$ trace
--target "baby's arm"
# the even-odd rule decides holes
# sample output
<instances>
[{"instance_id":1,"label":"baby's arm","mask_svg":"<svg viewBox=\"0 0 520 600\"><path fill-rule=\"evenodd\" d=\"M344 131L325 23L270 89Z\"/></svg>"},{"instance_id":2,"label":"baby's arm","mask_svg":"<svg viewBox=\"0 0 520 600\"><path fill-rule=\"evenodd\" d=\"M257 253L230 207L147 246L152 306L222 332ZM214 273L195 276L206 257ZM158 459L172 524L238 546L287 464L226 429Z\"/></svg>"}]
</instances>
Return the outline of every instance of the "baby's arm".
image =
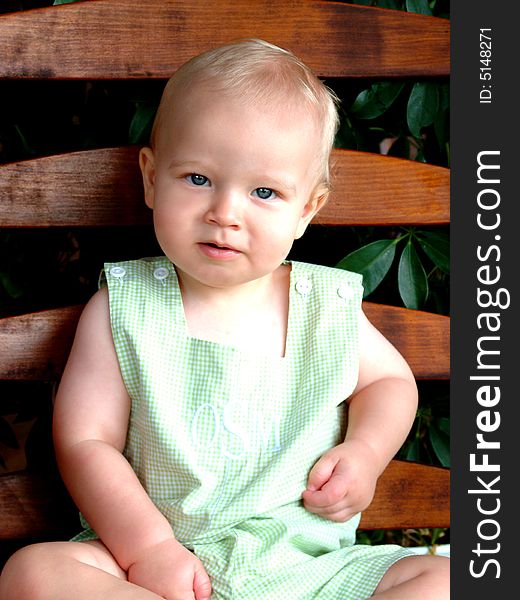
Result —
<instances>
[{"instance_id":1,"label":"baby's arm","mask_svg":"<svg viewBox=\"0 0 520 600\"><path fill-rule=\"evenodd\" d=\"M81 317L73 346L56 399L54 415L54 437L58 461L63 478L73 498L88 521L119 564L128 574L129 580L168 599L194 597L198 599L210 598L209 580L199 560L175 540L170 524L151 501L122 453L125 444L130 410L130 401L120 373L110 327L107 290L100 290L88 303Z\"/></svg>"},{"instance_id":2,"label":"baby's arm","mask_svg":"<svg viewBox=\"0 0 520 600\"><path fill-rule=\"evenodd\" d=\"M415 417L417 406L417 389L413 375L408 365L399 353L362 314L360 322L360 362L358 383L348 402L348 426L344 442L332 449L319 459L310 472L306 490L303 494L304 505L309 511L335 521L345 521L369 505L373 497L377 480L406 438Z\"/></svg>"}]
</instances>

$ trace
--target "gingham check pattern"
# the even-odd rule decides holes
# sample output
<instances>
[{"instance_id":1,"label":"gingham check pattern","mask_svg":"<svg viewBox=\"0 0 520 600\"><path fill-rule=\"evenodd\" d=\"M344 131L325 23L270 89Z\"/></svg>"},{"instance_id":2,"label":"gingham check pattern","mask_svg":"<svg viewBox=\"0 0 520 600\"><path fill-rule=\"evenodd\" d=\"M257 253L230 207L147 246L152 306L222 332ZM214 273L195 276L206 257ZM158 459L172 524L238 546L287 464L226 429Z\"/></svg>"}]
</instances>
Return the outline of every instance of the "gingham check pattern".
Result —
<instances>
[{"instance_id":1,"label":"gingham check pattern","mask_svg":"<svg viewBox=\"0 0 520 600\"><path fill-rule=\"evenodd\" d=\"M360 600L370 597L387 568L409 552L396 546L355 546L355 532L360 515L341 525L306 512L300 501L310 468L325 451L339 443L344 435L346 417L344 401L356 386L358 366L358 319L362 294L361 277L354 273L292 261L288 334L285 357L268 356L189 337L175 269L165 257L105 264L113 335L123 377L132 400L131 420L125 453L151 498L170 521L176 538L200 557L212 580L214 599L331 600ZM88 529L74 539L95 537Z\"/></svg>"}]
</instances>

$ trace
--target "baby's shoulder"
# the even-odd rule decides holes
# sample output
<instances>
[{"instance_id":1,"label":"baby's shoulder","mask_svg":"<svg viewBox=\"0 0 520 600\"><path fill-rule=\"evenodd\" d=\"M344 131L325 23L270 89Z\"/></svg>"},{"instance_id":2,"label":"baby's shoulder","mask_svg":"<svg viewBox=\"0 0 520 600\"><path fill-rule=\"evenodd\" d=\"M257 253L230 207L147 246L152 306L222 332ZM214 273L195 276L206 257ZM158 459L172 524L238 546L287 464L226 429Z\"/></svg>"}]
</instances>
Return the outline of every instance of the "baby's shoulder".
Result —
<instances>
[{"instance_id":1,"label":"baby's shoulder","mask_svg":"<svg viewBox=\"0 0 520 600\"><path fill-rule=\"evenodd\" d=\"M356 297L362 294L362 275L342 269L309 263L294 261L292 263L292 276L295 281L295 286L298 292L304 292L313 290L315 293L328 295L332 291L341 297Z\"/></svg>"},{"instance_id":2,"label":"baby's shoulder","mask_svg":"<svg viewBox=\"0 0 520 600\"><path fill-rule=\"evenodd\" d=\"M174 273L174 268L171 262L164 256L159 256L155 257L148 257L137 259L114 262L106 262L99 278L99 287L110 287L115 284L120 285L127 283L139 281L141 283L148 281L157 283L162 281Z\"/></svg>"},{"instance_id":3,"label":"baby's shoulder","mask_svg":"<svg viewBox=\"0 0 520 600\"><path fill-rule=\"evenodd\" d=\"M296 261L290 261L294 272L299 273L306 273L313 276L327 280L337 280L350 281L353 283L362 283L362 275L354 272L339 268L311 263Z\"/></svg>"},{"instance_id":4,"label":"baby's shoulder","mask_svg":"<svg viewBox=\"0 0 520 600\"><path fill-rule=\"evenodd\" d=\"M102 287L96 291L86 304L81 315L78 327L84 326L89 327L94 327L98 324L105 321L109 316L109 297L107 287Z\"/></svg>"}]
</instances>

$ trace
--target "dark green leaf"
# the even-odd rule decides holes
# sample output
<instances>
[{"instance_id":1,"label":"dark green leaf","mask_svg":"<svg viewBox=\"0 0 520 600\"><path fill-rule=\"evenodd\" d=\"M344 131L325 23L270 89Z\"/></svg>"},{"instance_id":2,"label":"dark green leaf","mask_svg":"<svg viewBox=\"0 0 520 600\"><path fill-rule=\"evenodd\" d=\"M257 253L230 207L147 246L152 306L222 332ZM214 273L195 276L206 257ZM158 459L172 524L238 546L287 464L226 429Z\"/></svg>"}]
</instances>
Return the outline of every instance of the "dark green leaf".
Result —
<instances>
[{"instance_id":1,"label":"dark green leaf","mask_svg":"<svg viewBox=\"0 0 520 600\"><path fill-rule=\"evenodd\" d=\"M368 296L380 283L390 268L395 255L395 247L398 240L378 240L360 248L348 255L337 264L336 267L359 273L363 275L364 296Z\"/></svg>"},{"instance_id":2,"label":"dark green leaf","mask_svg":"<svg viewBox=\"0 0 520 600\"><path fill-rule=\"evenodd\" d=\"M372 545L379 544L383 544L385 539L385 530L372 530L364 531L358 530L356 533L356 543L359 544Z\"/></svg>"},{"instance_id":3,"label":"dark green leaf","mask_svg":"<svg viewBox=\"0 0 520 600\"><path fill-rule=\"evenodd\" d=\"M407 110L407 121L410 131L416 138L420 137L422 128L428 126L433 122L438 110L439 102L439 97L438 84L431 82L418 82L414 84L408 101Z\"/></svg>"},{"instance_id":4,"label":"dark green leaf","mask_svg":"<svg viewBox=\"0 0 520 600\"><path fill-rule=\"evenodd\" d=\"M439 95L439 107L433 122L435 135L437 139L440 152L447 152L447 145L449 141L450 129L449 109L450 105L449 88L449 84L443 84L438 87Z\"/></svg>"},{"instance_id":5,"label":"dark green leaf","mask_svg":"<svg viewBox=\"0 0 520 600\"><path fill-rule=\"evenodd\" d=\"M450 418L446 417L437 417L436 420L437 425L440 431L444 432L445 434L449 436L450 434Z\"/></svg>"},{"instance_id":6,"label":"dark green leaf","mask_svg":"<svg viewBox=\"0 0 520 600\"><path fill-rule=\"evenodd\" d=\"M439 110L446 110L450 105L450 87L448 83L439 85L438 89L439 93Z\"/></svg>"},{"instance_id":7,"label":"dark green leaf","mask_svg":"<svg viewBox=\"0 0 520 600\"><path fill-rule=\"evenodd\" d=\"M432 15L432 12L430 8L427 0L406 0L406 7L408 12L428 15Z\"/></svg>"},{"instance_id":8,"label":"dark green leaf","mask_svg":"<svg viewBox=\"0 0 520 600\"><path fill-rule=\"evenodd\" d=\"M405 448L403 457L407 460L414 461L419 461L421 457L421 446L419 438L415 437Z\"/></svg>"},{"instance_id":9,"label":"dark green leaf","mask_svg":"<svg viewBox=\"0 0 520 600\"><path fill-rule=\"evenodd\" d=\"M350 112L359 119L372 119L377 117L384 113L392 104L399 94L404 86L404 82L391 82L380 82L372 84L370 88L361 92L357 97L352 106Z\"/></svg>"},{"instance_id":10,"label":"dark green leaf","mask_svg":"<svg viewBox=\"0 0 520 600\"><path fill-rule=\"evenodd\" d=\"M434 264L446 274L450 274L450 245L449 238L446 234L433 232L426 232L420 231L415 234L418 241L421 247Z\"/></svg>"},{"instance_id":11,"label":"dark green leaf","mask_svg":"<svg viewBox=\"0 0 520 600\"><path fill-rule=\"evenodd\" d=\"M428 294L428 283L426 274L411 240L404 247L399 263L398 274L398 286L400 295L404 303L407 308L416 309L420 308L424 303Z\"/></svg>"},{"instance_id":12,"label":"dark green leaf","mask_svg":"<svg viewBox=\"0 0 520 600\"><path fill-rule=\"evenodd\" d=\"M401 8L401 2L398 0L379 0L376 5L380 8L384 8L398 10Z\"/></svg>"},{"instance_id":13,"label":"dark green leaf","mask_svg":"<svg viewBox=\"0 0 520 600\"><path fill-rule=\"evenodd\" d=\"M144 144L148 143L157 106L146 103L138 103L137 106L136 111L129 127L129 144Z\"/></svg>"},{"instance_id":14,"label":"dark green leaf","mask_svg":"<svg viewBox=\"0 0 520 600\"><path fill-rule=\"evenodd\" d=\"M0 284L11 298L16 299L22 296L23 292L23 288L15 282L13 280L10 273L4 272L0 272Z\"/></svg>"},{"instance_id":15,"label":"dark green leaf","mask_svg":"<svg viewBox=\"0 0 520 600\"><path fill-rule=\"evenodd\" d=\"M354 125L347 117L342 120L341 126L336 135L335 142L335 147L347 149L360 149L360 142L359 135Z\"/></svg>"},{"instance_id":16,"label":"dark green leaf","mask_svg":"<svg viewBox=\"0 0 520 600\"><path fill-rule=\"evenodd\" d=\"M436 426L435 420L428 429L428 436L433 449L442 466L446 467L450 467L450 440L449 436Z\"/></svg>"},{"instance_id":17,"label":"dark green leaf","mask_svg":"<svg viewBox=\"0 0 520 600\"><path fill-rule=\"evenodd\" d=\"M427 162L423 152L422 150L418 150L414 160L417 162L427 163L425 162Z\"/></svg>"},{"instance_id":18,"label":"dark green leaf","mask_svg":"<svg viewBox=\"0 0 520 600\"><path fill-rule=\"evenodd\" d=\"M33 155L37 152L36 151L28 142L26 137L21 130L16 124L14 127L21 144L22 147L24 151L27 155Z\"/></svg>"},{"instance_id":19,"label":"dark green leaf","mask_svg":"<svg viewBox=\"0 0 520 600\"><path fill-rule=\"evenodd\" d=\"M434 129L440 151L445 151L446 145L449 140L449 110L439 110L434 120Z\"/></svg>"}]
</instances>

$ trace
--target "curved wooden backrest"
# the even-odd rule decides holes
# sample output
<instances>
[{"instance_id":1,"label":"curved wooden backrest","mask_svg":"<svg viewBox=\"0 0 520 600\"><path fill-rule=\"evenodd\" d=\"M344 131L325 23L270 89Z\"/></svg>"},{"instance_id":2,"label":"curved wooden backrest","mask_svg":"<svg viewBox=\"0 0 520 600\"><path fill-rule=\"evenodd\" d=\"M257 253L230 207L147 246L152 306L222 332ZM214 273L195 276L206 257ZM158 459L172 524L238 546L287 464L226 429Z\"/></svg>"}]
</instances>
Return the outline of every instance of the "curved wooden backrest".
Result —
<instances>
[{"instance_id":1,"label":"curved wooden backrest","mask_svg":"<svg viewBox=\"0 0 520 600\"><path fill-rule=\"evenodd\" d=\"M94 150L47 157L0 166L0 194L3 200L0 210L0 227L57 227L93 226L97 227L122 226L151 223L151 213L144 203L142 182L138 166L138 147L124 147Z\"/></svg>"},{"instance_id":2,"label":"curved wooden backrest","mask_svg":"<svg viewBox=\"0 0 520 600\"><path fill-rule=\"evenodd\" d=\"M409 462L393 460L379 479L375 498L370 507L363 513L360 528L366 530L394 528L449 527L449 472L445 469ZM0 507L0 540L47 538L66 538L78 532L77 513L59 480L54 473L31 473L24 472L1 476Z\"/></svg>"},{"instance_id":3,"label":"curved wooden backrest","mask_svg":"<svg viewBox=\"0 0 520 600\"><path fill-rule=\"evenodd\" d=\"M78 152L23 161L0 166L0 227L95 227L136 225L151 222L151 214L144 204L141 178L138 166L138 148L131 146ZM382 225L445 224L449 222L449 170L441 167L368 153L336 149L333 154L334 162L333 192L329 201L313 222L325 225Z\"/></svg>"},{"instance_id":4,"label":"curved wooden backrest","mask_svg":"<svg viewBox=\"0 0 520 600\"><path fill-rule=\"evenodd\" d=\"M82 306L74 306L0 319L0 347L3 355L0 364L0 380L41 381L57 381L61 375L70 349ZM368 317L401 352L409 363L417 379L449 379L449 318L439 315L365 302L364 309Z\"/></svg>"},{"instance_id":5,"label":"curved wooden backrest","mask_svg":"<svg viewBox=\"0 0 520 600\"><path fill-rule=\"evenodd\" d=\"M241 38L260 37L280 46L290 48L320 75L326 77L343 77L436 76L449 74L449 21L422 15L323 1L281 2L277 0L220 0L208 4L197 0L92 0L85 2L0 17L2 56L8 58L0 60L0 78L93 79L167 78L185 61L208 48Z\"/></svg>"},{"instance_id":6,"label":"curved wooden backrest","mask_svg":"<svg viewBox=\"0 0 520 600\"><path fill-rule=\"evenodd\" d=\"M320 77L436 77L449 75L449 20L321 0L282 2L275 0L219 0L211 4L193 0L92 0L0 16L0 79L166 79L188 58L206 49L238 38L259 37L296 52ZM0 165L0 227L80 227L125 226L152 222L144 203L135 147L91 150ZM315 221L325 225L384 225L445 224L449 222L449 171L439 167L359 152L336 150L334 190L330 201ZM77 306L0 319L0 380L56 380L60 378L81 309ZM362 529L440 526L449 526L449 471L394 460L380 479L374 504L363 514ZM57 478L36 472L0 476L0 540L62 535L71 531L63 515L70 514L70 505ZM445 379L449 377L449 318L365 302L365 310L372 321L404 354L418 379Z\"/></svg>"}]
</instances>

